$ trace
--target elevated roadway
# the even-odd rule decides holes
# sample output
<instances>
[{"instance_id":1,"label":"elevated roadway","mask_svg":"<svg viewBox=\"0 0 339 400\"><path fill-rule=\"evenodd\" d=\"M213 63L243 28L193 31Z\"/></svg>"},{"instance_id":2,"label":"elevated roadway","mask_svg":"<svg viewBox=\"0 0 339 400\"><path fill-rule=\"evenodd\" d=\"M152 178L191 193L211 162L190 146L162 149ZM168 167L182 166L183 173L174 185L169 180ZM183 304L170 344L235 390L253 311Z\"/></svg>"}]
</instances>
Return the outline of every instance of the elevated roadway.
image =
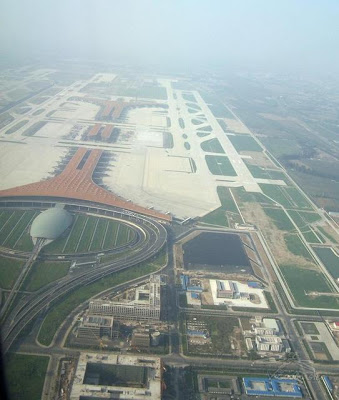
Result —
<instances>
[{"instance_id":1,"label":"elevated roadway","mask_svg":"<svg viewBox=\"0 0 339 400\"><path fill-rule=\"evenodd\" d=\"M20 333L31 320L41 311L47 307L53 302L60 299L78 287L85 286L113 273L126 269L132 266L143 262L155 255L162 249L167 240L167 232L164 226L158 222L145 217L134 214L124 214L124 211L119 211L121 216L126 218L127 216L138 226L143 237L139 246L123 257L117 260L100 264L94 269L90 271L82 272L72 276L67 276L49 284L21 300L17 305L8 315L3 325L2 331L3 351L7 352L10 348Z\"/></svg>"}]
</instances>

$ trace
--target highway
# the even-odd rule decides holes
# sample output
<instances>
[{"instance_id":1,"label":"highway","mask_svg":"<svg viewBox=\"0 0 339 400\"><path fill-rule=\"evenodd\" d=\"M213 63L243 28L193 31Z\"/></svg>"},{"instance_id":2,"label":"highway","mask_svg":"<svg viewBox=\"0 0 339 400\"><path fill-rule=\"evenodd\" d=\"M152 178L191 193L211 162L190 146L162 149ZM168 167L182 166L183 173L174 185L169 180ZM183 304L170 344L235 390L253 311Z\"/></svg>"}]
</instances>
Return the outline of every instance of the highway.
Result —
<instances>
[{"instance_id":1,"label":"highway","mask_svg":"<svg viewBox=\"0 0 339 400\"><path fill-rule=\"evenodd\" d=\"M71 276L67 276L44 287L35 293L23 299L12 311L7 317L2 329L3 351L7 352L10 348L22 330L37 314L56 300L61 298L77 288L81 286L85 286L115 272L120 271L147 260L158 253L165 244L167 239L167 232L163 225L146 217L138 217L134 221L141 227L144 234L144 239L136 251L132 251L124 257L115 261L100 264L93 270L84 272Z\"/></svg>"},{"instance_id":2,"label":"highway","mask_svg":"<svg viewBox=\"0 0 339 400\"><path fill-rule=\"evenodd\" d=\"M22 284L27 276L31 268L38 256L40 251L43 247L44 241L43 239L38 239L28 259L23 267L21 272L19 276L16 280L7 298L5 303L1 309L0 314L0 320L5 319L6 315L12 304L15 299L16 295L20 289Z\"/></svg>"}]
</instances>

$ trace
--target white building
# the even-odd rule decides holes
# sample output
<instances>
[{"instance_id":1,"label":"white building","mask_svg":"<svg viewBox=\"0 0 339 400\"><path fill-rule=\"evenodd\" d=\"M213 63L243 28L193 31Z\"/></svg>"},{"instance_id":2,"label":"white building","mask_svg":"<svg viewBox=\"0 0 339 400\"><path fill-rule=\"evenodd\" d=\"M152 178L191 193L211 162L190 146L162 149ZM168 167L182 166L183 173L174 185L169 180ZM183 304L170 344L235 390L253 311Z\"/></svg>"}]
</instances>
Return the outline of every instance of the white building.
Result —
<instances>
[{"instance_id":1,"label":"white building","mask_svg":"<svg viewBox=\"0 0 339 400\"><path fill-rule=\"evenodd\" d=\"M156 320L160 320L160 304L161 300L160 295L161 283L159 275L152 275L148 283L135 289L135 294L134 298L130 300L112 301L94 300L89 303L89 312L92 314L108 316L110 315L127 319Z\"/></svg>"}]
</instances>

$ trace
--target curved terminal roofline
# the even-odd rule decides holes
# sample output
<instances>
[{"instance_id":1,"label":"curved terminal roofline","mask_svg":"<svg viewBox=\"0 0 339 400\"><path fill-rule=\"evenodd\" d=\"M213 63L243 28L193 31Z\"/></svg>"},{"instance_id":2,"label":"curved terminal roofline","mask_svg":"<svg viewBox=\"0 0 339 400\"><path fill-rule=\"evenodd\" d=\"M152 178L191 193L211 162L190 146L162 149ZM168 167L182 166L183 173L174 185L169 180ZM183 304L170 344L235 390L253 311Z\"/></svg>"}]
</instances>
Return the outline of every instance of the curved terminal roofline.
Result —
<instances>
[{"instance_id":1,"label":"curved terminal roofline","mask_svg":"<svg viewBox=\"0 0 339 400\"><path fill-rule=\"evenodd\" d=\"M82 200L121 208L165 221L169 222L173 221L171 215L164 214L135 204L127 201L104 189L93 182L92 175L97 164L102 154L102 150L96 149L79 148L62 172L57 176L44 181L29 184L0 191L0 197L55 197Z\"/></svg>"}]
</instances>

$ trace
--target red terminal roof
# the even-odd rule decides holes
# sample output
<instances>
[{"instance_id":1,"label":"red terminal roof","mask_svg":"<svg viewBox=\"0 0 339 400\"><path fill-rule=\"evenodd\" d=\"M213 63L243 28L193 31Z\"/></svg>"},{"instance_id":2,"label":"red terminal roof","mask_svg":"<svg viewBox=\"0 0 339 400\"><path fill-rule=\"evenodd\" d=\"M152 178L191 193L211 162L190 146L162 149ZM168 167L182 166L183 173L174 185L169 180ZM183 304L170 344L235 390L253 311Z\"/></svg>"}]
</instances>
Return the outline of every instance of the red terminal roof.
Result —
<instances>
[{"instance_id":1,"label":"red terminal roof","mask_svg":"<svg viewBox=\"0 0 339 400\"><path fill-rule=\"evenodd\" d=\"M96 149L79 148L62 172L55 177L47 180L16 187L0 191L0 197L57 197L84 200L122 208L128 210L166 221L172 221L172 216L146 208L124 200L94 183L92 179L92 175L97 164L102 154L102 150Z\"/></svg>"}]
</instances>

